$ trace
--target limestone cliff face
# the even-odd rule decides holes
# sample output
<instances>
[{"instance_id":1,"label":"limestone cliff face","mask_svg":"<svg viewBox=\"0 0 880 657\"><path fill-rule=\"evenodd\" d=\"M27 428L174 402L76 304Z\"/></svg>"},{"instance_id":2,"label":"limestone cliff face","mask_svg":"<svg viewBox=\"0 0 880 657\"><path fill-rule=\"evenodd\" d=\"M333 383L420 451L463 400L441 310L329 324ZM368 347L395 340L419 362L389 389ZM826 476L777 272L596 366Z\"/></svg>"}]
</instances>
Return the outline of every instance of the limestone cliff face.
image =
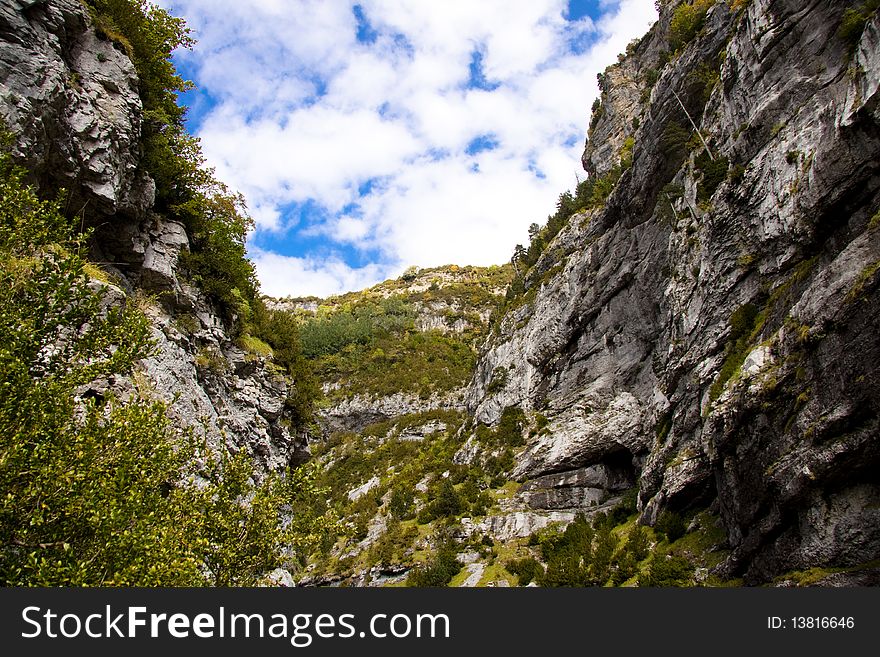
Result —
<instances>
[{"instance_id":1,"label":"limestone cliff face","mask_svg":"<svg viewBox=\"0 0 880 657\"><path fill-rule=\"evenodd\" d=\"M875 12L852 42L838 33L847 4L825 0L759 0L711 3L700 31L671 53L672 18L681 2L664 2L659 22L602 76L602 100L594 115L582 162L592 179L618 179L604 206L574 214L530 270L525 292L492 327L469 386L460 381L432 397L408 390L378 395L347 389L322 411L327 430L361 431L369 423L410 416L414 424L369 439L380 445L389 436L413 444L447 430L418 413L467 410L475 417L449 428L456 463L488 463L477 423L496 424L510 406L525 410L530 437L515 459L512 475L524 482L483 516L462 520L463 531L520 539L553 521L571 521L577 511L607 509L621 492L636 484L641 521L653 525L663 512L709 508L723 519L730 555L717 571L721 577L763 583L784 572L820 566L855 566L880 558L878 402L880 398L880 108L880 16ZM136 72L126 54L92 30L88 14L78 0L3 0L0 4L0 116L15 137L14 154L46 195L66 187L69 213L95 229L94 256L106 273L109 303L135 297L152 320L157 350L131 378L93 383L91 394L122 393L136 385L166 401L177 424L205 433L216 449L247 450L267 470L307 458L306 438L291 432L284 410L289 382L265 358L236 346L215 309L178 271L178 255L190 246L185 228L153 211L154 185L141 166L141 109ZM484 335L505 286L489 283L477 294L448 272L425 270L408 280L368 291L378 299L401 294L417 309L415 330L459 336L469 347ZM400 463L350 483L352 494L394 470ZM299 312L317 309L318 300L292 304ZM381 533L379 520L365 533L367 544ZM431 464L439 478L448 464ZM324 381L331 398L336 383Z\"/></svg>"},{"instance_id":2,"label":"limestone cliff face","mask_svg":"<svg viewBox=\"0 0 880 657\"><path fill-rule=\"evenodd\" d=\"M575 215L534 267L551 275L535 278L534 300L507 314L479 362L468 401L479 421L496 422L504 408L515 404L548 417L549 425L517 458L516 475L529 480L601 465L638 479L642 520L653 524L661 511L713 504L721 513L732 552L723 571L759 583L790 569L862 563L880 557L878 402L880 237L880 130L877 103L880 21L876 13L852 47L837 34L846 3L825 1L755 0L736 12L722 1L710 7L701 31L663 66L660 54L668 50L670 18L678 3L667 3L653 30L604 76L602 103L583 160L588 173L601 177L618 164L627 137L633 137L632 158L603 209ZM489 391L493 371L509 369L506 387ZM692 118L707 146L694 133Z\"/></svg>"},{"instance_id":3,"label":"limestone cliff face","mask_svg":"<svg viewBox=\"0 0 880 657\"><path fill-rule=\"evenodd\" d=\"M94 228L93 257L106 273L107 300L118 304L133 296L152 319L156 354L143 362L132 380L95 382L93 394L121 393L136 384L169 404L169 413L179 425L205 434L214 447L249 451L263 468L279 468L304 457L304 437L291 434L283 413L288 383L258 355L246 353L234 344L217 312L198 290L186 284L178 274L178 255L190 245L184 227L153 211L155 185L142 166L140 139L143 118L136 69L125 53L94 30L86 8L77 0L48 0L40 2L4 0L0 4L0 117L15 139L13 153L43 193L50 196L65 188L67 212Z\"/></svg>"}]
</instances>

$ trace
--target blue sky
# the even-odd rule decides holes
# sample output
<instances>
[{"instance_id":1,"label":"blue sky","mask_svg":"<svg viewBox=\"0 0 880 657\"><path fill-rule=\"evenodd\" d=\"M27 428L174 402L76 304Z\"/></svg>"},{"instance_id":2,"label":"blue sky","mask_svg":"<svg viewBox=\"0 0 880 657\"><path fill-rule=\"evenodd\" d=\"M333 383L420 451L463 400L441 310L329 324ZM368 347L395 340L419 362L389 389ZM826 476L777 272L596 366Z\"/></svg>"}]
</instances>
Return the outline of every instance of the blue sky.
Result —
<instances>
[{"instance_id":1,"label":"blue sky","mask_svg":"<svg viewBox=\"0 0 880 657\"><path fill-rule=\"evenodd\" d=\"M447 0L441 3L418 0L258 0L158 0L161 5L186 18L198 42L194 49L174 55L179 71L198 85L181 99L190 107L187 127L200 138L206 158L220 179L244 194L257 227L247 243L265 294L276 296L327 295L358 289L397 275L410 265L495 264L507 261L515 244L526 242L528 224L545 221L560 193L576 184L591 103L597 94L596 74L614 61L629 41L642 35L656 17L651 0Z\"/></svg>"}]
</instances>

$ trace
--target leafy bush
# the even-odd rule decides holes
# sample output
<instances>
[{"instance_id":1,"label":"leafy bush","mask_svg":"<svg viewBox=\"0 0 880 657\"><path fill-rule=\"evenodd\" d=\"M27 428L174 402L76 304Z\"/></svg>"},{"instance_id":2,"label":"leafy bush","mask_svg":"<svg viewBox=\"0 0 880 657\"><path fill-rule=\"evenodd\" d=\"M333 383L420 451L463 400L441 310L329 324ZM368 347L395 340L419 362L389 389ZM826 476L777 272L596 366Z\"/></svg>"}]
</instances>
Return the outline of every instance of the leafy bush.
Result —
<instances>
[{"instance_id":1,"label":"leafy bush","mask_svg":"<svg viewBox=\"0 0 880 657\"><path fill-rule=\"evenodd\" d=\"M655 531L666 536L667 541L671 543L682 537L687 532L687 527L682 517L677 513L670 511L665 511L658 520L655 526Z\"/></svg>"},{"instance_id":2,"label":"leafy bush","mask_svg":"<svg viewBox=\"0 0 880 657\"><path fill-rule=\"evenodd\" d=\"M505 367L494 367L492 374L491 379L486 389L487 394L493 394L499 392L505 388L509 379L509 370Z\"/></svg>"},{"instance_id":3,"label":"leafy bush","mask_svg":"<svg viewBox=\"0 0 880 657\"><path fill-rule=\"evenodd\" d=\"M651 560L646 573L640 575L638 581L640 587L680 587L690 585L693 572L693 567L684 557L665 555L658 552Z\"/></svg>"},{"instance_id":4,"label":"leafy bush","mask_svg":"<svg viewBox=\"0 0 880 657\"><path fill-rule=\"evenodd\" d=\"M660 141L660 148L668 160L678 160L686 154L686 146L691 132L677 123L669 123L664 128Z\"/></svg>"},{"instance_id":5,"label":"leafy bush","mask_svg":"<svg viewBox=\"0 0 880 657\"><path fill-rule=\"evenodd\" d=\"M754 304L747 303L735 310L731 315L729 322L731 330L726 349L726 356L718 376L710 389L710 400L715 401L722 393L726 384L739 369L748 354L752 336L760 330L764 320Z\"/></svg>"},{"instance_id":6,"label":"leafy bush","mask_svg":"<svg viewBox=\"0 0 880 657\"><path fill-rule=\"evenodd\" d=\"M448 478L442 478L429 492L430 503L425 506L419 514L418 519L419 524L426 524L438 518L454 517L465 511L465 504Z\"/></svg>"},{"instance_id":7,"label":"leafy bush","mask_svg":"<svg viewBox=\"0 0 880 657\"><path fill-rule=\"evenodd\" d=\"M848 8L844 11L840 25L837 34L847 45L851 52L854 52L864 30L866 24L873 14L880 6L880 0L868 0L857 7L852 7Z\"/></svg>"},{"instance_id":8,"label":"leafy bush","mask_svg":"<svg viewBox=\"0 0 880 657\"><path fill-rule=\"evenodd\" d=\"M178 93L191 89L193 84L178 76L172 61L172 52L178 47L189 48L194 44L185 22L146 0L85 0L98 33L115 42L129 55L137 70L144 117L141 138L145 168L156 183L156 210L184 223L191 240L191 251L181 255L181 261L194 280L225 313L227 321L241 330L246 330L257 296L257 284L252 264L245 256L245 238L253 223L247 215L241 195L231 193L205 166L198 140L187 133L183 123L186 109L178 103Z\"/></svg>"},{"instance_id":9,"label":"leafy bush","mask_svg":"<svg viewBox=\"0 0 880 657\"><path fill-rule=\"evenodd\" d=\"M434 556L424 565L418 566L411 571L407 579L407 587L445 587L461 570L463 565L457 558L457 550L455 544L450 541L441 544Z\"/></svg>"},{"instance_id":10,"label":"leafy bush","mask_svg":"<svg viewBox=\"0 0 880 657\"><path fill-rule=\"evenodd\" d=\"M313 422L316 402L322 397L320 384L314 373L311 363L304 356L301 349L299 323L292 314L282 311L268 311L262 301L258 299L253 312L254 333L263 337L271 349L275 363L286 370L290 377L288 393L285 403L285 410L294 427L299 429L304 428Z\"/></svg>"},{"instance_id":11,"label":"leafy bush","mask_svg":"<svg viewBox=\"0 0 880 657\"><path fill-rule=\"evenodd\" d=\"M245 452L236 457L214 456L187 436L174 436L163 404L145 400L136 393L125 402L89 387L95 380L130 374L134 363L151 352L149 322L132 304L104 309L103 293L93 288L80 255L86 235L78 239L57 202L42 201L22 183L22 173L0 154L0 346L0 431L5 439L0 468L0 581L3 585L160 586L255 584L260 574L282 564L289 549L295 558L303 557L329 524L309 503L316 497L311 474L302 471L269 477L256 486L252 465Z\"/></svg>"},{"instance_id":12,"label":"leafy bush","mask_svg":"<svg viewBox=\"0 0 880 657\"><path fill-rule=\"evenodd\" d=\"M675 52L679 51L696 37L697 33L702 29L708 9L712 5L712 0L694 0L692 4L683 3L674 10L670 23L669 42L671 49Z\"/></svg>"},{"instance_id":13,"label":"leafy bush","mask_svg":"<svg viewBox=\"0 0 880 657\"><path fill-rule=\"evenodd\" d=\"M412 511L414 504L414 494L412 488L401 486L394 486L388 503L389 511L393 517L399 520L404 520L412 517Z\"/></svg>"},{"instance_id":14,"label":"leafy bush","mask_svg":"<svg viewBox=\"0 0 880 657\"><path fill-rule=\"evenodd\" d=\"M745 167L740 164L735 165L729 170L728 177L730 181L733 185L739 185L743 180L745 176Z\"/></svg>"},{"instance_id":15,"label":"leafy bush","mask_svg":"<svg viewBox=\"0 0 880 657\"><path fill-rule=\"evenodd\" d=\"M342 396L356 392L380 396L403 392L414 392L427 399L434 393L452 390L467 384L477 358L473 348L456 335L448 335L436 330L421 332L406 332L402 334L380 334L365 345L351 345L339 353L314 361L315 371L324 380L338 381L342 386L333 395Z\"/></svg>"},{"instance_id":16,"label":"leafy bush","mask_svg":"<svg viewBox=\"0 0 880 657\"><path fill-rule=\"evenodd\" d=\"M728 158L720 157L712 160L704 149L695 159L695 165L701 176L697 186L697 199L701 202L708 202L721 183L726 179L728 171Z\"/></svg>"},{"instance_id":17,"label":"leafy bush","mask_svg":"<svg viewBox=\"0 0 880 657\"><path fill-rule=\"evenodd\" d=\"M507 571L517 576L519 586L526 586L533 581L543 576L544 572L544 568L537 560L532 557L527 557L522 559L509 561L504 565Z\"/></svg>"}]
</instances>

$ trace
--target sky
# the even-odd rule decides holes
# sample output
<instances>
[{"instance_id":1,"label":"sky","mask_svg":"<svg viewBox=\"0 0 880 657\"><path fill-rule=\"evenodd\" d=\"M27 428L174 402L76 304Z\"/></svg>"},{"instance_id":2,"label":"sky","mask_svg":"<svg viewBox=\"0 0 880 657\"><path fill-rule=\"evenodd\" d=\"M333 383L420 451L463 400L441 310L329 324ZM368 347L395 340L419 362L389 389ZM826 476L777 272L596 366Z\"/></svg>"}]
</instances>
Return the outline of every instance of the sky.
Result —
<instances>
[{"instance_id":1,"label":"sky","mask_svg":"<svg viewBox=\"0 0 880 657\"><path fill-rule=\"evenodd\" d=\"M186 127L200 139L204 155L220 180L243 194L256 225L246 244L264 293L273 296L326 296L360 289L397 276L410 266L485 265L507 263L517 243L528 243L527 226L545 222L559 195L585 177L580 164L592 101L598 94L596 74L613 62L631 40L642 36L656 17L652 0L256 0L156 0L158 4L186 20L198 42L192 50L175 52L177 70L197 87L180 98L190 108Z\"/></svg>"}]
</instances>

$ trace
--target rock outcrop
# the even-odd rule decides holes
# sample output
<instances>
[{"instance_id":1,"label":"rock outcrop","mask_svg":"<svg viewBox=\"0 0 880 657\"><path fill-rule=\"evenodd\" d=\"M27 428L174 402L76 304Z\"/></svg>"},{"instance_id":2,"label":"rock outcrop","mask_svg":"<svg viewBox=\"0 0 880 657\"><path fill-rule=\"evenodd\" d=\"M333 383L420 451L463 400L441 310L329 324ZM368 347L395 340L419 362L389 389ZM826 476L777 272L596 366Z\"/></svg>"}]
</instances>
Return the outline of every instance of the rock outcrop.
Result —
<instances>
[{"instance_id":1,"label":"rock outcrop","mask_svg":"<svg viewBox=\"0 0 880 657\"><path fill-rule=\"evenodd\" d=\"M711 5L700 33L678 53L668 53L670 17L679 3L665 3L659 23L603 76L603 97L584 157L586 171L598 177L623 164L622 175L603 209L574 215L534 268L553 275L533 278L534 300L508 313L478 365L468 398L477 420L493 424L511 404L545 415L550 424L517 456L516 475L534 482L579 477L584 468L604 468L627 461L633 478L638 477L641 520L652 525L662 512L718 504L732 553L719 572L762 583L787 570L823 565L852 566L880 557L880 516L877 511L878 405L880 238L880 128L877 111L878 17L875 13L854 45L839 36L844 3L755 0L735 12L724 2ZM505 388L489 392L492 373L500 367L511 371ZM631 167L619 161L626 138L631 137ZM558 497L545 493L539 504L552 509Z\"/></svg>"},{"instance_id":2,"label":"rock outcrop","mask_svg":"<svg viewBox=\"0 0 880 657\"><path fill-rule=\"evenodd\" d=\"M13 155L43 193L52 196L64 188L67 214L80 217L83 225L93 227L92 255L109 279L103 283L108 303L124 303L126 298L135 298L152 321L155 355L143 361L132 380L97 382L82 394L124 393L134 385L168 404L168 412L178 426L203 434L216 449L247 450L262 469L278 469L307 458L306 437L292 432L284 412L289 382L262 357L244 351L235 344L218 312L198 289L184 282L178 271L179 254L190 247L185 227L154 211L155 184L143 168L141 138L143 111L136 69L122 47L97 32L85 6L79 0L17 1L0 2L0 117L14 137Z\"/></svg>"},{"instance_id":3,"label":"rock outcrop","mask_svg":"<svg viewBox=\"0 0 880 657\"><path fill-rule=\"evenodd\" d=\"M111 41L98 35L83 4L77 0L53 0L49 2L4 2L0 8L0 77L3 81L0 114L8 129L16 135L15 154L42 189L68 189L69 211L108 214L122 213L132 219L141 219L152 205L155 186L142 167L139 140L143 115L135 67L126 54Z\"/></svg>"},{"instance_id":4,"label":"rock outcrop","mask_svg":"<svg viewBox=\"0 0 880 657\"><path fill-rule=\"evenodd\" d=\"M491 329L468 387L458 389L467 372L442 389L426 387L372 395L325 379L327 393L339 392L322 414L327 433L356 431L389 420L388 436L372 435L370 450L393 443L399 454L416 454L418 444L443 448L441 464L420 455L425 472L413 470L397 491L424 493L465 464L493 465L491 499L459 523L464 533L504 541L523 539L550 524L611 510L625 490L637 486L640 521L654 525L666 511L710 510L721 517L729 554L712 575L762 584L796 569L861 566L880 558L880 407L880 13L867 14L863 29L840 31L847 2L785 0L697 3L708 10L698 30L684 35L673 18L683 1L668 0L652 30L604 73L582 163L591 180L614 186L606 201L573 214L527 273L520 298L508 298L506 314L490 323L511 272L457 268L417 270L360 294L370 302L400 296L417 311L411 330L453 336L469 349ZM104 268L107 304L135 299L151 319L156 350L129 379L94 382L83 394L124 393L136 386L165 402L176 425L204 434L215 449L246 450L267 471L308 458L307 437L290 429L286 400L291 382L263 355L249 352L232 339L218 311L179 272L179 256L191 246L186 229L154 208L155 186L141 162L142 106L135 67L122 48L97 32L79 0L7 1L0 4L0 117L14 137L13 154L45 196L66 188L67 213L94 230L93 258ZM385 513L400 464L377 460L382 471L361 473L340 489L350 504L361 503L362 536L342 557L401 546L380 544L393 525ZM509 469L502 458L521 443L489 431L512 405L522 409L527 440ZM360 583L397 581L408 566L391 559L392 565L362 570ZM877 583L877 569L830 575L819 582L829 585ZM270 307L308 313L344 299L272 301ZM509 497L500 494L506 477L521 480ZM467 583L483 578L483 565L474 563ZM344 444L323 463L342 463Z\"/></svg>"}]
</instances>

